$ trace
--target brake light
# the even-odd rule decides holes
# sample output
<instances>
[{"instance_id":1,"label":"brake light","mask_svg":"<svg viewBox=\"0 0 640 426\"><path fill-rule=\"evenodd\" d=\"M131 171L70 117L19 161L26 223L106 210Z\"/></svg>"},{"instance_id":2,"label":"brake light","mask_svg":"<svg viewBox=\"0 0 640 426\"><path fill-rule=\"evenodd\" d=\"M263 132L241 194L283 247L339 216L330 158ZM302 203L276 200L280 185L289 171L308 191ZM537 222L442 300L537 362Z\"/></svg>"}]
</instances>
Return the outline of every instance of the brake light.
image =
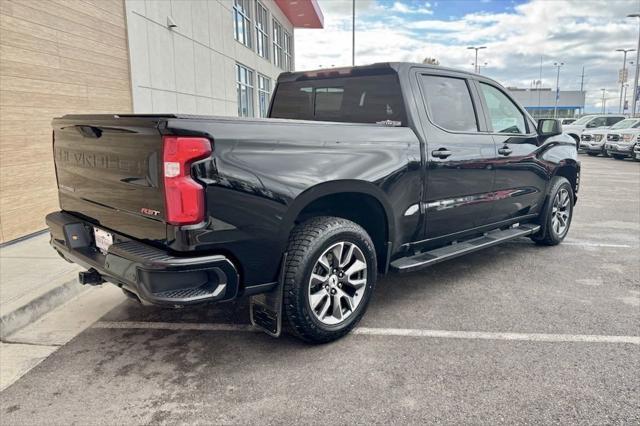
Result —
<instances>
[{"instance_id":1,"label":"brake light","mask_svg":"<svg viewBox=\"0 0 640 426\"><path fill-rule=\"evenodd\" d=\"M190 167L194 161L207 157L213 151L210 142L207 138L193 137L164 136L163 141L163 171L165 192L166 220L169 224L178 225L195 224L204 220L205 205L204 189L202 185L191 178Z\"/></svg>"}]
</instances>

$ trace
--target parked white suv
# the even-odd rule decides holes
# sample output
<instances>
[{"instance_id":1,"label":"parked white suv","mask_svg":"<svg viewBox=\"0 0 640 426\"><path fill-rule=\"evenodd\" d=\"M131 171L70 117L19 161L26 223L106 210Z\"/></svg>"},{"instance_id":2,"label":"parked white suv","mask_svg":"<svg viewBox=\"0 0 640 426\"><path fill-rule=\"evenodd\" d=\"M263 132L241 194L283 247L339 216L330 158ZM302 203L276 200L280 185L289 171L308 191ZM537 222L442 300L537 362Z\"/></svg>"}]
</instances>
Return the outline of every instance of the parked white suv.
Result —
<instances>
[{"instance_id":1,"label":"parked white suv","mask_svg":"<svg viewBox=\"0 0 640 426\"><path fill-rule=\"evenodd\" d=\"M587 115L577 120L571 124L563 126L563 132L573 138L576 142L576 147L579 148L581 136L585 129L593 129L603 127L609 127L626 118L624 115Z\"/></svg>"},{"instance_id":2,"label":"parked white suv","mask_svg":"<svg viewBox=\"0 0 640 426\"><path fill-rule=\"evenodd\" d=\"M613 158L621 160L628 157L635 158L634 149L640 135L640 120L633 128L619 129L615 131L610 131L607 135L607 141L605 147L607 154Z\"/></svg>"},{"instance_id":3,"label":"parked white suv","mask_svg":"<svg viewBox=\"0 0 640 426\"><path fill-rule=\"evenodd\" d=\"M592 156L596 156L600 154L608 156L607 150L605 145L609 134L616 135L611 138L616 141L619 139L617 135L629 133L628 130L640 130L640 118L630 118L621 121L608 128L599 128L587 130L584 130L581 136L580 149L584 150L586 153Z\"/></svg>"}]
</instances>

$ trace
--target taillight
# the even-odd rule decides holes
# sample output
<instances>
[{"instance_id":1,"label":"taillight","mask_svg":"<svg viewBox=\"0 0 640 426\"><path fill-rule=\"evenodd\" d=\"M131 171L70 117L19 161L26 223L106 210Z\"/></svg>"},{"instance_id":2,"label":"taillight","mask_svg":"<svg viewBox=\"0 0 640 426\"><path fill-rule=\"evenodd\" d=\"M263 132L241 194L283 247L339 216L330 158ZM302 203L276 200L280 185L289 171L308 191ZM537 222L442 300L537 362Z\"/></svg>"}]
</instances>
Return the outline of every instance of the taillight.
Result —
<instances>
[{"instance_id":1,"label":"taillight","mask_svg":"<svg viewBox=\"0 0 640 426\"><path fill-rule=\"evenodd\" d=\"M211 145L208 139L197 137L164 136L163 141L163 170L165 193L166 215L166 222L175 225L182 225L199 223L204 220L205 208L204 187L191 178L190 167L194 161L207 157L211 152Z\"/></svg>"}]
</instances>

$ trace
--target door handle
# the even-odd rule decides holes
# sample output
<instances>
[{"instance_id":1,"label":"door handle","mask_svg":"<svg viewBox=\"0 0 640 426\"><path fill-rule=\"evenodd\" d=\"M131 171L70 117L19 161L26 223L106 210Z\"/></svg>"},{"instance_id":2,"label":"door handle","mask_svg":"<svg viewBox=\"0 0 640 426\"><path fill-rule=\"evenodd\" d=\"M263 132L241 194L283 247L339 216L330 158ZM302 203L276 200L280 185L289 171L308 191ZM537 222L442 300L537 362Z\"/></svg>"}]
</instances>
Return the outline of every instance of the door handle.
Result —
<instances>
[{"instance_id":1,"label":"door handle","mask_svg":"<svg viewBox=\"0 0 640 426\"><path fill-rule=\"evenodd\" d=\"M450 151L443 147L444 148L440 148L437 150L432 151L432 153L431 153L433 157L444 159L448 157L452 154L451 151Z\"/></svg>"},{"instance_id":2,"label":"door handle","mask_svg":"<svg viewBox=\"0 0 640 426\"><path fill-rule=\"evenodd\" d=\"M500 155L507 156L511 154L512 152L512 150L506 146L504 146L498 150L498 152Z\"/></svg>"}]
</instances>

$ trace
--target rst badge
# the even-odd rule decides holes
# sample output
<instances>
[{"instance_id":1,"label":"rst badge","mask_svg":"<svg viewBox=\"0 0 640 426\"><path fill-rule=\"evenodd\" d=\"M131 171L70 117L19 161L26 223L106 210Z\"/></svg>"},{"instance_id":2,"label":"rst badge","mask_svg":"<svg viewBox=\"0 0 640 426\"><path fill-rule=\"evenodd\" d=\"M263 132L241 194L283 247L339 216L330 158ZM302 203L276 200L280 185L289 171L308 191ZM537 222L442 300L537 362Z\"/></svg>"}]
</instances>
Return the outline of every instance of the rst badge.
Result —
<instances>
[{"instance_id":1,"label":"rst badge","mask_svg":"<svg viewBox=\"0 0 640 426\"><path fill-rule=\"evenodd\" d=\"M146 208L141 208L140 211L142 214L150 216L158 216L160 215L160 211L155 210Z\"/></svg>"}]
</instances>

